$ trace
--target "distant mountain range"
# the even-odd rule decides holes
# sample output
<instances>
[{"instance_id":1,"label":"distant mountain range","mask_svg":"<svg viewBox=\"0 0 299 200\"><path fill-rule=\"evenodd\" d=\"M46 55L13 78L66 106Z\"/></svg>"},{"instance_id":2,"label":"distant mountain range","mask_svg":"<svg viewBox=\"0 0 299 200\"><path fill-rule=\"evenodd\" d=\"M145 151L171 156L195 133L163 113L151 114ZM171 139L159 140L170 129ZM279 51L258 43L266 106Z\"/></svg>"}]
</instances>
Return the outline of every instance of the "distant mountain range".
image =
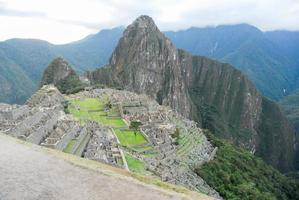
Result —
<instances>
[{"instance_id":1,"label":"distant mountain range","mask_svg":"<svg viewBox=\"0 0 299 200\"><path fill-rule=\"evenodd\" d=\"M240 24L238 25L229 25L213 27L199 28L192 28L182 31L168 31L163 33L178 47L186 50L195 55L201 55L213 58L233 65L244 73L251 79L262 94L274 100L278 100L289 94L298 88L299 84L298 78L299 76L299 32L279 31L263 32L253 26L246 24ZM96 34L87 37L79 41L63 45L54 45L47 42L39 40L13 39L0 43L0 101L11 103L22 103L34 92L41 77L43 71L53 58L63 56L79 73L88 70L92 70L107 63L112 52L121 36L124 29L122 26L114 29L103 30Z\"/></svg>"},{"instance_id":2,"label":"distant mountain range","mask_svg":"<svg viewBox=\"0 0 299 200\"><path fill-rule=\"evenodd\" d=\"M299 57L298 58L299 40L299 32L279 31L267 32L263 32L253 26L246 24L229 26L219 26L211 28L191 28L185 31L171 32L166 32L167 37L171 39L175 43L178 48L184 49L195 55L201 55L217 59L232 64L248 76L255 84L258 89L266 96L272 99L277 100L285 96L298 87Z\"/></svg>"},{"instance_id":3,"label":"distant mountain range","mask_svg":"<svg viewBox=\"0 0 299 200\"><path fill-rule=\"evenodd\" d=\"M61 56L68 60L77 72L82 73L87 70L91 70L105 64L107 61L123 31L122 27L109 30L103 30L94 35L91 35L79 41L63 45L54 45L42 40L24 39L12 39L0 43L0 102L17 103L24 103L27 98L31 96L33 92L37 89L39 83L42 77L42 74L45 69L54 58Z\"/></svg>"}]
</instances>

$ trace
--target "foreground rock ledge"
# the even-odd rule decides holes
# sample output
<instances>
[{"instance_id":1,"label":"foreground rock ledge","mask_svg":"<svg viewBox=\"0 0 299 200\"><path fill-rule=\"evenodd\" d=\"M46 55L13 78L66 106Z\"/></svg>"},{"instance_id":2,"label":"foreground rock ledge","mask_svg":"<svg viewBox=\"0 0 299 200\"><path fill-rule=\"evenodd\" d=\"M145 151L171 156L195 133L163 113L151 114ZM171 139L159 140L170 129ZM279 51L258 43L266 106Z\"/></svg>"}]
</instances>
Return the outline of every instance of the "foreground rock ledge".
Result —
<instances>
[{"instance_id":1,"label":"foreground rock ledge","mask_svg":"<svg viewBox=\"0 0 299 200\"><path fill-rule=\"evenodd\" d=\"M128 200L135 199L159 199L163 200L172 199L196 199L209 200L213 198L198 193L194 193L181 188L175 188L183 192L181 193L166 190L152 185L143 183L133 178L134 174L128 173L123 170L95 162L81 159L77 157L54 150L47 149L6 136L0 133L0 189L0 200L17 199L41 199L45 200L62 199L86 199L90 200L97 199L107 199L111 200L118 199Z\"/></svg>"}]
</instances>

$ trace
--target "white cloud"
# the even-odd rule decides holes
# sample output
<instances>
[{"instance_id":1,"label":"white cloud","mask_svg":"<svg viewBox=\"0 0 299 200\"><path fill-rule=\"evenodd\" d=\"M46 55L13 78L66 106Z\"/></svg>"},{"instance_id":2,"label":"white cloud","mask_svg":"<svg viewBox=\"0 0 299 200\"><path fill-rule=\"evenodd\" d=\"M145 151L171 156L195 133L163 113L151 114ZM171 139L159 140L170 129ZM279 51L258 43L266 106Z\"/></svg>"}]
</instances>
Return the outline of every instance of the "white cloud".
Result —
<instances>
[{"instance_id":1,"label":"white cloud","mask_svg":"<svg viewBox=\"0 0 299 200\"><path fill-rule=\"evenodd\" d=\"M159 27L163 30L174 30L187 28L191 26L203 26L223 24L249 23L265 30L282 29L295 30L299 30L299 4L298 0L224 0L150 0L146 1L134 0L25 0L0 0L0 21L1 25L0 40L3 40L14 37L44 39L56 43L64 43L79 39L88 34L96 32L104 28L109 28L122 25L127 25L140 15L145 14L152 16Z\"/></svg>"}]
</instances>

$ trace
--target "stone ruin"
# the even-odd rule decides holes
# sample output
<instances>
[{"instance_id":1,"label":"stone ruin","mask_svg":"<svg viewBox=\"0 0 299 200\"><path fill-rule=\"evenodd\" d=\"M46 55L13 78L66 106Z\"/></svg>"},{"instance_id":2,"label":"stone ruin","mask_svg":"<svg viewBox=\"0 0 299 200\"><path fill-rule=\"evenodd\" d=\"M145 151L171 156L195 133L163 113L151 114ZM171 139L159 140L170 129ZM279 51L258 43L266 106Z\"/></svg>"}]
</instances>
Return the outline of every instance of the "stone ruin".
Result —
<instances>
[{"instance_id":1,"label":"stone ruin","mask_svg":"<svg viewBox=\"0 0 299 200\"><path fill-rule=\"evenodd\" d=\"M97 90L85 91L83 95L95 98L100 98L104 95L108 95L111 103L118 106L121 113L122 118L129 122L135 120L142 122L141 132L158 154L156 156L148 158L135 152L130 152L130 154L137 158L144 160L147 166L147 169L158 176L163 180L171 183L183 185L193 190L207 193L208 194L220 198L218 193L206 184L206 182L194 172L194 168L201 165L206 162L210 161L214 156L217 150L211 144L207 139L202 130L198 128L196 123L185 118L173 111L168 107L163 106L143 95L139 95L130 92L108 89L99 89ZM179 129L180 135L188 144L176 145L173 135L177 128Z\"/></svg>"},{"instance_id":2,"label":"stone ruin","mask_svg":"<svg viewBox=\"0 0 299 200\"><path fill-rule=\"evenodd\" d=\"M64 105L65 99L61 93L52 85L45 85L38 91L22 106L16 105L0 104L0 131L12 136L43 146L63 151L67 149L68 153L74 154L80 156L114 165L121 167L125 167L122 160L121 152L118 146L117 140L110 130L100 126L100 125L95 122L88 122L84 127L70 115L65 114L64 109Z\"/></svg>"},{"instance_id":3,"label":"stone ruin","mask_svg":"<svg viewBox=\"0 0 299 200\"><path fill-rule=\"evenodd\" d=\"M88 144L87 149L84 155L86 158L98 161L104 162L110 164L119 166L123 166L124 162L121 153L120 149L118 147L118 143L111 129L107 127L102 126L96 122L90 122L87 127L91 128L94 132Z\"/></svg>"},{"instance_id":4,"label":"stone ruin","mask_svg":"<svg viewBox=\"0 0 299 200\"><path fill-rule=\"evenodd\" d=\"M108 89L89 89L74 95L70 95L70 98L102 98L104 95L109 97L110 103L117 107L120 112L120 116L128 122L134 120L138 120L142 122L141 132L149 143L156 153L155 156L147 157L137 152L128 152L135 157L141 159L146 163L146 169L165 181L176 184L183 185L192 190L203 192L215 197L221 198L216 191L209 187L202 178L194 172L194 168L203 164L211 160L217 151L209 142L201 129L197 127L196 123L185 118L173 111L168 107L162 106L150 99L146 96L124 91ZM89 121L83 126L71 116L64 112L65 97L53 86L47 84L36 93L23 106L15 105L0 104L0 131L27 141L47 147L64 151L93 160L128 169L126 161L124 157L123 150L128 150L121 146L112 129L93 121ZM179 134L177 139L173 134L178 130Z\"/></svg>"}]
</instances>

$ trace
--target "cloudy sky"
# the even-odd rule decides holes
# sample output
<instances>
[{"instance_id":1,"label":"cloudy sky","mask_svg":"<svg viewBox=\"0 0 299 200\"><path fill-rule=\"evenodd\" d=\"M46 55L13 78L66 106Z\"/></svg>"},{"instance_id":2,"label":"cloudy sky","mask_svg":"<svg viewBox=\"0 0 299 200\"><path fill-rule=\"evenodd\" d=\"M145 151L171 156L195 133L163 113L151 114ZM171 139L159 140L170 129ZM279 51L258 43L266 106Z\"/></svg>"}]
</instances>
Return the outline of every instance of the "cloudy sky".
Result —
<instances>
[{"instance_id":1,"label":"cloudy sky","mask_svg":"<svg viewBox=\"0 0 299 200\"><path fill-rule=\"evenodd\" d=\"M102 29L116 27L116 26L127 25L140 15L145 14L149 15L154 19L161 30L172 30L185 29L192 26L213 26L221 24L227 24L248 23L254 25L263 30L285 29L288 30L299 30L299 0L0 0L0 41L12 38L36 38L46 40L56 44L61 44L80 39L91 33L95 33Z\"/></svg>"}]
</instances>

